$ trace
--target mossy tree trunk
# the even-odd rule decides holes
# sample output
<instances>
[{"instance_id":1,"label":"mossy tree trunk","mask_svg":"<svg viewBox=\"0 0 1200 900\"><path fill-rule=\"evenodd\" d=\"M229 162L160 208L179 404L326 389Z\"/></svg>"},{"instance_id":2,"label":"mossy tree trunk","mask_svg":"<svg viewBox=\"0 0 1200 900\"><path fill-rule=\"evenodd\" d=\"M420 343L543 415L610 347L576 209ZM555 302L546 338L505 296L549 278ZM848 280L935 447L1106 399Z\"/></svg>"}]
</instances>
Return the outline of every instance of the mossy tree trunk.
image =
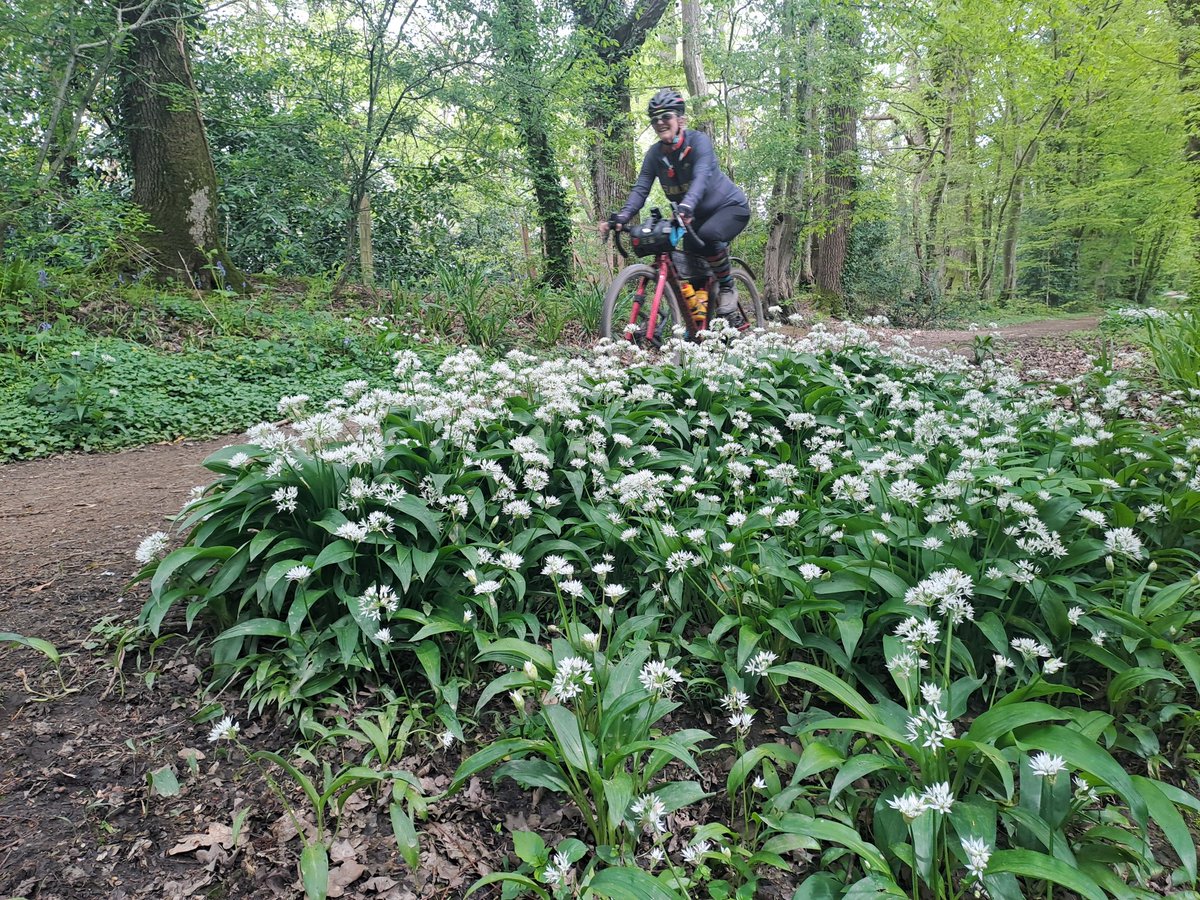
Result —
<instances>
[{"instance_id":1,"label":"mossy tree trunk","mask_svg":"<svg viewBox=\"0 0 1200 900\"><path fill-rule=\"evenodd\" d=\"M572 229L566 191L560 178L549 127L548 93L543 87L536 60L536 49L539 44L536 13L530 0L502 0L495 28L497 44L505 53L510 98L517 112L517 124L534 192L540 222L545 266L544 281L555 286L569 285L572 277L573 261L571 245Z\"/></svg>"},{"instance_id":2,"label":"mossy tree trunk","mask_svg":"<svg viewBox=\"0 0 1200 900\"><path fill-rule=\"evenodd\" d=\"M145 212L153 229L142 238L161 274L189 279L200 287L222 286L240 290L245 286L244 276L232 263L225 250L219 232L217 180L190 65L187 32L188 0L171 0L160 5L160 15L132 32L121 85L120 116L134 181L133 201Z\"/></svg>"},{"instance_id":3,"label":"mossy tree trunk","mask_svg":"<svg viewBox=\"0 0 1200 900\"><path fill-rule=\"evenodd\" d=\"M842 278L847 254L860 166L857 142L857 133L862 77L861 45L863 34L862 12L849 3L840 0L829 8L826 29L831 53L836 63L832 68L827 94L825 120L825 176L822 203L826 221L817 238L816 257L816 287L836 309L845 296Z\"/></svg>"},{"instance_id":4,"label":"mossy tree trunk","mask_svg":"<svg viewBox=\"0 0 1200 900\"><path fill-rule=\"evenodd\" d=\"M1169 0L1169 6L1179 28L1178 56L1180 85L1185 101L1184 123L1185 127L1185 154L1191 177L1193 193L1192 204L1192 285L1189 292L1194 297L1200 294L1200 0Z\"/></svg>"},{"instance_id":5,"label":"mossy tree trunk","mask_svg":"<svg viewBox=\"0 0 1200 900\"><path fill-rule=\"evenodd\" d=\"M588 149L594 208L598 216L603 217L621 207L635 178L634 137L630 124L631 101L629 80L631 61L642 48L650 31L657 25L667 7L667 0L636 0L631 5L625 0L568 0L576 25L576 38L585 50L584 59L596 64L584 110L587 125L593 136L592 144Z\"/></svg>"}]
</instances>

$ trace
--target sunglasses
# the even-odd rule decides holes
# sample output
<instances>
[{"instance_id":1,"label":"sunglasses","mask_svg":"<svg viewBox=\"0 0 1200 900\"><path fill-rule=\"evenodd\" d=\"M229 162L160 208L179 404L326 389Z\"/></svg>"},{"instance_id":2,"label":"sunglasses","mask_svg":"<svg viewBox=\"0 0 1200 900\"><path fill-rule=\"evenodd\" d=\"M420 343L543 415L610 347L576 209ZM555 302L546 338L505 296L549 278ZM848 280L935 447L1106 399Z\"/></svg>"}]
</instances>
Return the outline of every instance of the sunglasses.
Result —
<instances>
[{"instance_id":1,"label":"sunglasses","mask_svg":"<svg viewBox=\"0 0 1200 900\"><path fill-rule=\"evenodd\" d=\"M659 114L650 116L650 121L651 125L664 124L668 124L676 118L676 112L668 111Z\"/></svg>"}]
</instances>

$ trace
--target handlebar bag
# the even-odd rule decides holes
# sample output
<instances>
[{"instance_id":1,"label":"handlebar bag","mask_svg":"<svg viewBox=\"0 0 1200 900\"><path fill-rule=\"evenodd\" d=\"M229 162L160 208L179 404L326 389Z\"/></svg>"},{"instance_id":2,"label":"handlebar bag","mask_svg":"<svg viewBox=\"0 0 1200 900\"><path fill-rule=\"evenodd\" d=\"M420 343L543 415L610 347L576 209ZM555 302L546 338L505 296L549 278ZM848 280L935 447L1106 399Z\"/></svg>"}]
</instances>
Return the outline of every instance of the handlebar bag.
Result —
<instances>
[{"instance_id":1,"label":"handlebar bag","mask_svg":"<svg viewBox=\"0 0 1200 900\"><path fill-rule=\"evenodd\" d=\"M660 221L640 223L629 228L630 242L635 254L640 257L654 256L672 249L671 235L672 227L670 220L664 219Z\"/></svg>"}]
</instances>

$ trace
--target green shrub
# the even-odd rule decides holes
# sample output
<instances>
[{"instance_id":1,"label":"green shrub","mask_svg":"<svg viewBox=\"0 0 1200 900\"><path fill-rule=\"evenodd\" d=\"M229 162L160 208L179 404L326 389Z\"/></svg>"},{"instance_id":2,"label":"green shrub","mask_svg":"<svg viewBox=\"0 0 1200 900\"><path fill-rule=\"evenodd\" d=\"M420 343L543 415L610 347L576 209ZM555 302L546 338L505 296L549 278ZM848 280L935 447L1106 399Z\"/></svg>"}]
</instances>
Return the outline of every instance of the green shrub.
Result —
<instances>
[{"instance_id":1,"label":"green shrub","mask_svg":"<svg viewBox=\"0 0 1200 900\"><path fill-rule=\"evenodd\" d=\"M1200 802L1160 779L1131 776L1116 759L1136 759L1154 774L1174 755L1166 742L1190 734L1200 682L1196 565L1200 548L1200 440L1182 430L1155 431L1128 416L1128 384L1113 379L1031 388L992 364L882 352L860 333L817 330L799 345L770 336L678 348L679 363L622 359L619 345L588 359L540 361L518 352L492 364L467 350L433 368L403 352L389 390L354 384L319 410L292 397L280 406L293 424L257 426L246 446L225 449L206 462L218 478L178 521L184 544L165 555L165 535L142 548L151 590L141 621L155 632L173 615L212 626L217 678L240 677L253 709L269 702L298 710L328 692L422 677L449 732L462 737L460 700L488 664L510 665L479 702L533 685L547 706L594 695L564 690L567 658L585 659L603 697L602 670L641 665L647 645L679 672L681 693L694 704L725 706L732 741L709 748L728 757L727 814L701 825L656 882L679 894L729 879L753 895L761 867L792 848L832 849L808 891L922 891L944 898L974 884L1006 899L1051 882L1085 896L1122 895L1121 877L1143 887L1161 871L1157 851L1140 837L1153 820L1182 863L1176 882L1195 882L1195 860L1180 811ZM517 712L501 741L473 757L473 772L512 755L500 774L570 795L592 828L596 854L580 877L595 879L663 848L641 825L632 801L667 785L607 738L625 720L585 704L558 713ZM611 702L644 711L647 741L670 741L643 681ZM755 739L754 718L769 706L800 746Z\"/></svg>"}]
</instances>

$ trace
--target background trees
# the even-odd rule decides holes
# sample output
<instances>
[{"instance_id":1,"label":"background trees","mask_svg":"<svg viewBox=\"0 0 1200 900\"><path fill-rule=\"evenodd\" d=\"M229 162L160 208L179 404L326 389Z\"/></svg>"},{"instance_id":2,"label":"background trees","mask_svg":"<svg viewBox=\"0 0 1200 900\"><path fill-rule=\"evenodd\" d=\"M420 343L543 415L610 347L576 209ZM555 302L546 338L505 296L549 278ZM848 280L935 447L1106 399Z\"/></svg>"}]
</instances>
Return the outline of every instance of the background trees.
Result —
<instances>
[{"instance_id":1,"label":"background trees","mask_svg":"<svg viewBox=\"0 0 1200 900\"><path fill-rule=\"evenodd\" d=\"M498 277L602 280L591 223L622 202L649 134L641 113L646 96L667 83L705 96L693 108L695 127L711 128L724 165L746 189L758 213L737 249L762 270L767 297L783 304L809 290L832 309L884 311L914 320L998 302L1064 303L1093 297L1143 303L1162 287L1186 287L1200 264L1200 165L1197 161L1196 12L1188 0L955 0L873 5L840 0L688 0L679 11L662 0L556 5L533 0L243 0L205 5L196 0L15 0L0 11L0 148L11 163L0 176L1 252L69 266L143 266L135 247L147 246L159 268L199 271L219 260L227 271L334 275L367 283L421 278L437 254L486 263Z\"/></svg>"}]
</instances>

